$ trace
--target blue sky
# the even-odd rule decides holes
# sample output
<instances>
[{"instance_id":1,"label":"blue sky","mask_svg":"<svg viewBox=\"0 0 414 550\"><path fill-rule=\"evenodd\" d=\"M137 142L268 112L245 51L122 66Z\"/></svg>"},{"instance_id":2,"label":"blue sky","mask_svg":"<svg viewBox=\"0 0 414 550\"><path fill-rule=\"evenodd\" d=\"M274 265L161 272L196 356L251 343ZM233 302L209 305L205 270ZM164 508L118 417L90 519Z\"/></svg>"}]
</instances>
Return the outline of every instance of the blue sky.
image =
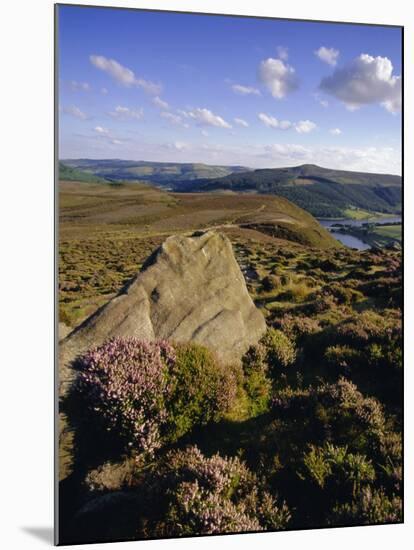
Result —
<instances>
[{"instance_id":1,"label":"blue sky","mask_svg":"<svg viewBox=\"0 0 414 550\"><path fill-rule=\"evenodd\" d=\"M59 10L59 158L84 157L242 165L252 167L274 167L313 163L329 167L401 174L401 32L398 28L154 12L61 6Z\"/></svg>"}]
</instances>

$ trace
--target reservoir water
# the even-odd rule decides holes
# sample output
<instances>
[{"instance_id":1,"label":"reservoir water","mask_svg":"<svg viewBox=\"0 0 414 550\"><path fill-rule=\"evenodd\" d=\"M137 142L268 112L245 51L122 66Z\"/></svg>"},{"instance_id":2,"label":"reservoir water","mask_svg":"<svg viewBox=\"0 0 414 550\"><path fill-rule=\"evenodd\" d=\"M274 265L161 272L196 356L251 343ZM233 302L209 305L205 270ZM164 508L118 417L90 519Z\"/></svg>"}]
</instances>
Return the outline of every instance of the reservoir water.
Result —
<instances>
[{"instance_id":1,"label":"reservoir water","mask_svg":"<svg viewBox=\"0 0 414 550\"><path fill-rule=\"evenodd\" d=\"M330 231L331 235L343 244L349 247L358 249L359 250L366 250L371 247L360 239L356 237L335 231L335 224L341 224L341 226L356 227L360 227L366 223L373 223L386 225L392 223L401 223L401 216L391 216L389 217L372 218L359 220L343 219L318 219L319 223Z\"/></svg>"}]
</instances>

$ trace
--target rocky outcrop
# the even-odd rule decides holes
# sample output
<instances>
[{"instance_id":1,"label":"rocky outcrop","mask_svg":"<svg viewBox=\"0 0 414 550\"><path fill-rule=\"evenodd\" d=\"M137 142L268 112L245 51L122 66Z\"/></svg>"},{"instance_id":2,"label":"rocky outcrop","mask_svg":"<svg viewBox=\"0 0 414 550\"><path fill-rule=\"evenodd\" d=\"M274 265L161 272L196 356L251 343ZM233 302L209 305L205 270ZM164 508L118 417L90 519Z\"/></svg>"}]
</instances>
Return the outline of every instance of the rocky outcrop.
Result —
<instances>
[{"instance_id":1,"label":"rocky outcrop","mask_svg":"<svg viewBox=\"0 0 414 550\"><path fill-rule=\"evenodd\" d=\"M136 337L140 339L167 339L179 342L195 341L210 348L225 362L237 361L250 345L257 342L265 330L265 322L261 313L254 305L248 293L242 273L234 257L230 241L222 234L210 231L189 236L173 236L168 238L147 261L142 270L117 297L111 300L62 341L60 347L61 365L67 364L79 353L112 337Z\"/></svg>"},{"instance_id":2,"label":"rocky outcrop","mask_svg":"<svg viewBox=\"0 0 414 550\"><path fill-rule=\"evenodd\" d=\"M135 337L141 339L166 339L178 342L192 341L210 347L224 363L238 362L249 346L257 342L263 334L266 327L263 315L255 306L248 293L242 273L234 257L231 244L227 237L217 232L210 231L203 233L199 232L189 236L171 236L149 258L139 274L114 298L60 342L59 377L61 395L64 395L72 380L73 373L70 367L71 361L78 355L90 348L100 344L112 337Z\"/></svg>"}]
</instances>

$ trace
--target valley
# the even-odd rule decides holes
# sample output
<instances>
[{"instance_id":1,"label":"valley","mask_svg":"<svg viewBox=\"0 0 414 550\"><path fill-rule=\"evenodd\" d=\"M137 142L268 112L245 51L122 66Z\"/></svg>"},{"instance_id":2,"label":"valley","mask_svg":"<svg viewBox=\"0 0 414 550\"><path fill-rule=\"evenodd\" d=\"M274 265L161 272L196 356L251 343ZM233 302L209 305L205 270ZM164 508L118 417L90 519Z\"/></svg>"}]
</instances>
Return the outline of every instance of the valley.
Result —
<instances>
[{"instance_id":1,"label":"valley","mask_svg":"<svg viewBox=\"0 0 414 550\"><path fill-rule=\"evenodd\" d=\"M382 215L401 214L402 192L402 181L400 176L327 169L311 164L306 164L296 167L252 170L239 166L212 166L200 164L159 163L113 160L72 159L61 161L61 180L68 175L71 180L82 174L81 181L144 182L172 191L181 193L194 192L201 193L210 192L276 195L285 198L319 218L337 218L356 219Z\"/></svg>"}]
</instances>

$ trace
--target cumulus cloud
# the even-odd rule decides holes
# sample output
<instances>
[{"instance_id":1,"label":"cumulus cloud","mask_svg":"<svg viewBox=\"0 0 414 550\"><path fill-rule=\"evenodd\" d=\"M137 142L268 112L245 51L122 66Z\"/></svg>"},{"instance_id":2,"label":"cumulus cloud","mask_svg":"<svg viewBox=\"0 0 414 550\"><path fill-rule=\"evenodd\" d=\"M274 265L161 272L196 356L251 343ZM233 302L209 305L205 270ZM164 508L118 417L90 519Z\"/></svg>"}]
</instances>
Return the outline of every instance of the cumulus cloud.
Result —
<instances>
[{"instance_id":1,"label":"cumulus cloud","mask_svg":"<svg viewBox=\"0 0 414 550\"><path fill-rule=\"evenodd\" d=\"M169 105L166 101L162 100L159 96L155 96L152 100L152 103L157 107L161 109L165 110L169 109Z\"/></svg>"},{"instance_id":2,"label":"cumulus cloud","mask_svg":"<svg viewBox=\"0 0 414 550\"><path fill-rule=\"evenodd\" d=\"M123 120L133 119L134 120L140 120L143 118L144 112L142 108L138 109L132 109L124 106L118 105L113 111L108 114L112 117L117 118Z\"/></svg>"},{"instance_id":3,"label":"cumulus cloud","mask_svg":"<svg viewBox=\"0 0 414 550\"><path fill-rule=\"evenodd\" d=\"M265 113L259 113L258 117L265 126L272 128L283 130L288 130L294 128L300 134L312 132L318 126L313 122L309 120L302 120L296 123L294 123L288 120L280 120L272 116Z\"/></svg>"},{"instance_id":4,"label":"cumulus cloud","mask_svg":"<svg viewBox=\"0 0 414 550\"><path fill-rule=\"evenodd\" d=\"M336 136L337 135L341 135L342 133L342 131L338 128L334 128L330 130L330 132L331 134Z\"/></svg>"},{"instance_id":5,"label":"cumulus cloud","mask_svg":"<svg viewBox=\"0 0 414 550\"><path fill-rule=\"evenodd\" d=\"M89 92L91 89L91 87L89 83L85 82L80 82L73 80L70 83L70 87L72 91L84 91Z\"/></svg>"},{"instance_id":6,"label":"cumulus cloud","mask_svg":"<svg viewBox=\"0 0 414 550\"><path fill-rule=\"evenodd\" d=\"M108 136L109 135L109 131L108 129L101 126L96 126L94 129L97 134L102 135Z\"/></svg>"},{"instance_id":7,"label":"cumulus cloud","mask_svg":"<svg viewBox=\"0 0 414 550\"><path fill-rule=\"evenodd\" d=\"M106 95L108 94L108 89L104 87L102 87L101 90L101 94Z\"/></svg>"},{"instance_id":8,"label":"cumulus cloud","mask_svg":"<svg viewBox=\"0 0 414 550\"><path fill-rule=\"evenodd\" d=\"M235 119L234 117L234 122L238 125L244 127L249 127L249 126L248 122L241 118L236 117Z\"/></svg>"},{"instance_id":9,"label":"cumulus cloud","mask_svg":"<svg viewBox=\"0 0 414 550\"><path fill-rule=\"evenodd\" d=\"M93 55L89 55L90 62L97 68L105 72L121 85L126 87L130 87L134 86L143 89L147 94L158 95L161 90L161 86L152 82L136 76L132 70L122 65L115 60L107 58L103 56Z\"/></svg>"},{"instance_id":10,"label":"cumulus cloud","mask_svg":"<svg viewBox=\"0 0 414 550\"><path fill-rule=\"evenodd\" d=\"M302 120L295 124L295 131L301 134L305 133L309 133L315 129L316 129L317 125L313 122L309 120Z\"/></svg>"},{"instance_id":11,"label":"cumulus cloud","mask_svg":"<svg viewBox=\"0 0 414 550\"><path fill-rule=\"evenodd\" d=\"M174 142L174 147L178 150L184 150L188 148L188 144L184 142L183 142L178 141Z\"/></svg>"},{"instance_id":12,"label":"cumulus cloud","mask_svg":"<svg viewBox=\"0 0 414 550\"><path fill-rule=\"evenodd\" d=\"M281 121L274 117L265 113L259 113L258 116L259 120L266 126L270 128L277 128L282 130L286 130L290 128L293 124L289 121L285 120Z\"/></svg>"},{"instance_id":13,"label":"cumulus cloud","mask_svg":"<svg viewBox=\"0 0 414 550\"><path fill-rule=\"evenodd\" d=\"M332 95L344 103L351 110L357 109L364 105L379 103L392 114L401 110L401 77L393 74L393 65L388 58L379 56L375 57L367 54L362 54L344 67L337 68L331 76L323 78L320 84L321 90Z\"/></svg>"},{"instance_id":14,"label":"cumulus cloud","mask_svg":"<svg viewBox=\"0 0 414 550\"><path fill-rule=\"evenodd\" d=\"M291 92L297 89L298 85L298 81L295 69L280 59L269 58L260 62L258 73L259 79L269 90L274 98L281 99Z\"/></svg>"},{"instance_id":15,"label":"cumulus cloud","mask_svg":"<svg viewBox=\"0 0 414 550\"><path fill-rule=\"evenodd\" d=\"M64 113L74 117L81 120L86 120L88 117L80 108L74 105L70 105L72 106L67 106L62 109Z\"/></svg>"},{"instance_id":16,"label":"cumulus cloud","mask_svg":"<svg viewBox=\"0 0 414 550\"><path fill-rule=\"evenodd\" d=\"M179 111L182 113L188 118L194 119L200 126L207 126L230 129L232 126L220 116L215 114L208 109L204 108L198 108L188 111Z\"/></svg>"},{"instance_id":17,"label":"cumulus cloud","mask_svg":"<svg viewBox=\"0 0 414 550\"><path fill-rule=\"evenodd\" d=\"M160 113L161 117L167 120L172 124L177 126L181 126L185 128L188 128L189 126L190 125L185 122L184 123L183 117L179 115L166 111L164 111Z\"/></svg>"},{"instance_id":18,"label":"cumulus cloud","mask_svg":"<svg viewBox=\"0 0 414 550\"><path fill-rule=\"evenodd\" d=\"M246 86L238 84L233 84L232 86L232 90L236 93L240 95L261 95L260 92L257 88L249 86Z\"/></svg>"},{"instance_id":19,"label":"cumulus cloud","mask_svg":"<svg viewBox=\"0 0 414 550\"><path fill-rule=\"evenodd\" d=\"M337 60L339 56L340 51L333 48L328 48L322 45L319 49L314 52L317 57L322 61L332 66L334 66L337 64Z\"/></svg>"},{"instance_id":20,"label":"cumulus cloud","mask_svg":"<svg viewBox=\"0 0 414 550\"><path fill-rule=\"evenodd\" d=\"M288 48L283 46L278 46L276 50L277 50L277 52L279 59L286 61L288 58Z\"/></svg>"}]
</instances>

